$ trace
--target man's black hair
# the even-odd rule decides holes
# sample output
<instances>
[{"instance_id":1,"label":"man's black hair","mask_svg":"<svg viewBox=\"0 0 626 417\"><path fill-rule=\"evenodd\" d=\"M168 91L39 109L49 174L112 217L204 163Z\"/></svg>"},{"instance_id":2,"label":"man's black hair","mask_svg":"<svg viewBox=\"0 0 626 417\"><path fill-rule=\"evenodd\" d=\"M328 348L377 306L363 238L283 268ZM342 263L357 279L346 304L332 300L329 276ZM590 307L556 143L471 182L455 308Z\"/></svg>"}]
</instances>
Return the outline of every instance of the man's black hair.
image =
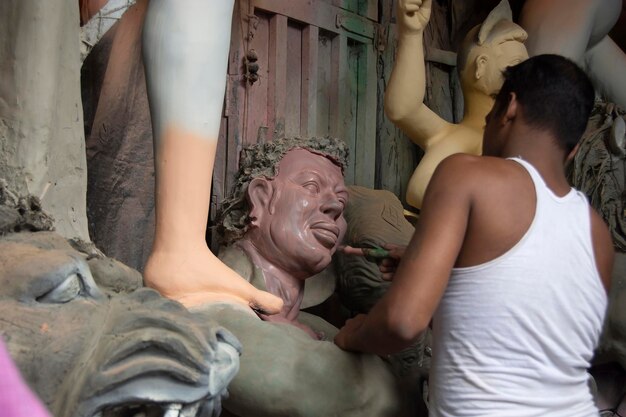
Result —
<instances>
[{"instance_id":1,"label":"man's black hair","mask_svg":"<svg viewBox=\"0 0 626 417\"><path fill-rule=\"evenodd\" d=\"M522 106L524 119L528 124L536 128L548 130L557 138L560 147L568 153L575 147L585 130L590 113L594 103L594 89L587 75L573 62L561 56L548 54L535 56L519 64L507 68L504 72L505 81L496 99L495 113L500 113L505 110L510 98L510 93L515 93L518 103Z\"/></svg>"}]
</instances>

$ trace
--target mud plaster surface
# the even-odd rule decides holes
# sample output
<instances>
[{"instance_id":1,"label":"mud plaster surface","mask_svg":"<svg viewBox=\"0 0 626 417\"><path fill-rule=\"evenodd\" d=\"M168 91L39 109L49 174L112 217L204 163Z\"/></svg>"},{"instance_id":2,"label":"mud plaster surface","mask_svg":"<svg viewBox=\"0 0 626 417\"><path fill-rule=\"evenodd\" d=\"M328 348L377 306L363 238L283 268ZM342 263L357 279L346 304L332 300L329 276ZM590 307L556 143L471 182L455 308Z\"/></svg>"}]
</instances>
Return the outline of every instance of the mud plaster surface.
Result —
<instances>
[{"instance_id":1,"label":"mud plaster surface","mask_svg":"<svg viewBox=\"0 0 626 417\"><path fill-rule=\"evenodd\" d=\"M78 8L75 2L70 0L43 2L35 0L7 0L0 3L0 135L0 177L4 177L21 194L30 194L40 197L45 210L54 217L56 230L65 237L78 237L88 239L85 202L86 184L86 165L84 143L82 108L80 100L79 69L80 64L78 39L79 23Z\"/></svg>"}]
</instances>

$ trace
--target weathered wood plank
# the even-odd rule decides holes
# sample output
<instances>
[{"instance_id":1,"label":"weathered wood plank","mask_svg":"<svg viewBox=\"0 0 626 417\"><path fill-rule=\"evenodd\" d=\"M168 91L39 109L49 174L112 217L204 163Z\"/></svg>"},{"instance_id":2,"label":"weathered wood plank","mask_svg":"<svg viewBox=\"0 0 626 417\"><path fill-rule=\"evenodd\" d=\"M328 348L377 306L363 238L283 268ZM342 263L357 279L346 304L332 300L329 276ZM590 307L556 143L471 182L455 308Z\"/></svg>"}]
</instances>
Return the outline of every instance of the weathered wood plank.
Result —
<instances>
[{"instance_id":1,"label":"weathered wood plank","mask_svg":"<svg viewBox=\"0 0 626 417\"><path fill-rule=\"evenodd\" d=\"M430 109L449 122L454 122L455 118L453 112L450 76L451 67L441 65L436 63L426 62L426 91L425 102ZM451 45L447 20L447 7L439 2L433 2L430 22L425 31L424 38L425 48L436 48L444 50L451 50Z\"/></svg>"},{"instance_id":2,"label":"weathered wood plank","mask_svg":"<svg viewBox=\"0 0 626 417\"><path fill-rule=\"evenodd\" d=\"M371 188L375 188L376 160L377 147L376 142L376 107L377 103L376 80L376 54L374 48L370 45L359 45L360 52L359 57L357 93L357 121L354 154L355 184Z\"/></svg>"},{"instance_id":3,"label":"weathered wood plank","mask_svg":"<svg viewBox=\"0 0 626 417\"><path fill-rule=\"evenodd\" d=\"M364 42L368 39L373 39L375 32L374 26L371 19L352 13L334 5L319 1L303 0L254 0L253 4L258 9L287 16L293 20L312 25L334 33L344 32L337 26L337 22L343 18L348 17L354 21L354 24L359 26L359 33L346 32L345 34L350 37L358 40Z\"/></svg>"},{"instance_id":4,"label":"weathered wood plank","mask_svg":"<svg viewBox=\"0 0 626 417\"><path fill-rule=\"evenodd\" d=\"M216 155L213 170L213 174L209 223L206 237L211 249L216 253L219 247L217 235L214 231L215 222L220 205L232 188L238 166L239 151L242 140L241 136L243 123L243 118L240 110L243 106L246 86L243 76L243 57L245 53L242 25L247 26L247 22L243 22L241 18L241 8L235 7L233 15L229 56L227 72L227 79L225 99ZM249 1L241 0L241 6L245 7Z\"/></svg>"},{"instance_id":5,"label":"weathered wood plank","mask_svg":"<svg viewBox=\"0 0 626 417\"><path fill-rule=\"evenodd\" d=\"M419 159L418 154L418 148L385 116L383 107L385 90L392 70L397 46L397 33L395 24L391 23L395 10L395 2L386 1L381 4L381 26L385 29L381 43L384 47L378 60L377 83L378 103L376 136L378 141L376 188L389 190L399 197L403 204L408 207L405 198L408 181L414 170Z\"/></svg>"},{"instance_id":6,"label":"weathered wood plank","mask_svg":"<svg viewBox=\"0 0 626 417\"><path fill-rule=\"evenodd\" d=\"M343 9L351 11L374 21L378 21L378 0L331 0L332 4ZM380 1L391 3L391 1L385 0Z\"/></svg>"},{"instance_id":7,"label":"weathered wood plank","mask_svg":"<svg viewBox=\"0 0 626 417\"><path fill-rule=\"evenodd\" d=\"M268 51L268 98L267 102L268 120L268 134L271 139L284 136L285 132L287 73L287 42L288 20L286 16L277 14L270 18L269 42Z\"/></svg>"},{"instance_id":8,"label":"weathered wood plank","mask_svg":"<svg viewBox=\"0 0 626 417\"><path fill-rule=\"evenodd\" d=\"M337 35L332 39L331 62L331 74L329 94L330 111L329 114L329 134L347 141L349 140L347 130L346 121L351 119L349 103L350 91L348 88L348 38L344 35Z\"/></svg>"},{"instance_id":9,"label":"weathered wood plank","mask_svg":"<svg viewBox=\"0 0 626 417\"><path fill-rule=\"evenodd\" d=\"M269 21L272 16L262 13L258 13L248 20L248 50L254 51L258 57L259 72L258 70L259 79L253 84L248 86L247 89L245 104L238 110L242 115L244 122L242 138L242 145L254 144L258 141L264 141L268 134L268 95L270 82L269 59Z\"/></svg>"},{"instance_id":10,"label":"weathered wood plank","mask_svg":"<svg viewBox=\"0 0 626 417\"><path fill-rule=\"evenodd\" d=\"M307 137L316 135L317 119L317 109L318 61L319 29L314 26L308 25L303 29L302 36L302 77L301 106L300 132L303 137Z\"/></svg>"},{"instance_id":11,"label":"weathered wood plank","mask_svg":"<svg viewBox=\"0 0 626 417\"><path fill-rule=\"evenodd\" d=\"M317 80L316 103L317 120L315 133L318 135L327 135L331 134L331 102L333 98L332 83L333 42L331 33L320 31L318 43L318 57Z\"/></svg>"},{"instance_id":12,"label":"weathered wood plank","mask_svg":"<svg viewBox=\"0 0 626 417\"><path fill-rule=\"evenodd\" d=\"M347 67L344 79L346 92L346 97L343 109L340 110L340 125L344 133L342 138L347 142L350 150L351 156L347 170L345 172L345 179L347 184L356 184L356 160L360 158L357 146L357 124L363 121L358 119L359 91L359 80L358 80L361 49L362 44L356 44L349 40L348 43L348 50Z\"/></svg>"},{"instance_id":13,"label":"weathered wood plank","mask_svg":"<svg viewBox=\"0 0 626 417\"><path fill-rule=\"evenodd\" d=\"M302 28L289 22L287 29L287 54L285 63L286 67L284 71L286 75L285 108L285 136L298 136L300 133L302 85L303 71L304 70L302 48Z\"/></svg>"}]
</instances>

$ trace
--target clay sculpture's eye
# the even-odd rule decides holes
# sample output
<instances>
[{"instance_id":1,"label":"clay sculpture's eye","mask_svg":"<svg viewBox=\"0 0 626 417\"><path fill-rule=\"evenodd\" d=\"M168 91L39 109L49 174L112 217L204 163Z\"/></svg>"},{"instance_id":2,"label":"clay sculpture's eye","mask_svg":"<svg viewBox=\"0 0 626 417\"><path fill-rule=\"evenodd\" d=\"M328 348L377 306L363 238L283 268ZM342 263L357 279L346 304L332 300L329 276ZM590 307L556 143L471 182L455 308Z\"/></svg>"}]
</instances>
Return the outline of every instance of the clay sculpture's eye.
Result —
<instances>
[{"instance_id":1,"label":"clay sculpture's eye","mask_svg":"<svg viewBox=\"0 0 626 417\"><path fill-rule=\"evenodd\" d=\"M60 284L45 294L37 298L37 301L41 303L54 303L59 304L68 302L79 296L83 291L83 283L82 279L78 273L72 273Z\"/></svg>"},{"instance_id":2,"label":"clay sculpture's eye","mask_svg":"<svg viewBox=\"0 0 626 417\"><path fill-rule=\"evenodd\" d=\"M320 192L320 188L316 181L310 181L303 184L303 187L308 190L312 193L314 194L318 194Z\"/></svg>"}]
</instances>

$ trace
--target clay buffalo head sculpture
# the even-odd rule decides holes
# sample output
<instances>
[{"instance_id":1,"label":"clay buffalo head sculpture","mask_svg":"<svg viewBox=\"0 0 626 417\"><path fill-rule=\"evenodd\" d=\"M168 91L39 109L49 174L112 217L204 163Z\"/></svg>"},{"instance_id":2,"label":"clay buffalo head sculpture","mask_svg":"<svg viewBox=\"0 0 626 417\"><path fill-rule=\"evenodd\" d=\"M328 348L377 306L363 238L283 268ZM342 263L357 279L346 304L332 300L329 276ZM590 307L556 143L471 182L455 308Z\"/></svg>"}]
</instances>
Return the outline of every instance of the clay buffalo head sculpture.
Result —
<instances>
[{"instance_id":1,"label":"clay buffalo head sculpture","mask_svg":"<svg viewBox=\"0 0 626 417\"><path fill-rule=\"evenodd\" d=\"M229 332L211 323L200 322L179 304L162 297L155 291L141 288L129 294L105 293L95 282L85 256L68 245L66 241L51 232L13 234L0 239L0 331L13 358L26 380L56 417L124 417L128 416L189 417L220 415L221 401L228 384L238 370L240 344Z\"/></svg>"}]
</instances>

